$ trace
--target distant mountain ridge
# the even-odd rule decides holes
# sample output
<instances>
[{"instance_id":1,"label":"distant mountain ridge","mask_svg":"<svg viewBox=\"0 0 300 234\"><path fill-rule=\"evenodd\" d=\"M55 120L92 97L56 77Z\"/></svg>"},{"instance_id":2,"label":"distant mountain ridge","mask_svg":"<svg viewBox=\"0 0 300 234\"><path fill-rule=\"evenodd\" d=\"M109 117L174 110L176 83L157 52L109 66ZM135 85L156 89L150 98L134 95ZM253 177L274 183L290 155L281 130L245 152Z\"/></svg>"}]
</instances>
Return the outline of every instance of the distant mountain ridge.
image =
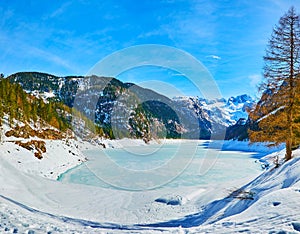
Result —
<instances>
[{"instance_id":1,"label":"distant mountain ridge","mask_svg":"<svg viewBox=\"0 0 300 234\"><path fill-rule=\"evenodd\" d=\"M251 109L255 102L253 98L247 94L243 94L236 97L230 97L227 101L225 98L210 100L202 98L196 97L177 97L173 99L178 103L191 102L195 104L202 109L206 117L210 122L214 122L223 126L229 127L235 124L239 121L246 121L248 117L248 110Z\"/></svg>"},{"instance_id":2,"label":"distant mountain ridge","mask_svg":"<svg viewBox=\"0 0 300 234\"><path fill-rule=\"evenodd\" d=\"M89 119L96 124L96 134L109 138L121 138L125 137L136 138L141 138L147 141L153 138L160 138L164 137L171 138L210 139L211 137L218 138L224 138L226 129L235 124L245 122L248 117L247 111L254 103L253 99L247 95L242 95L226 99L207 100L203 98L193 97L179 97L170 99L152 90L143 88L131 83L124 83L114 78L93 76L89 77L75 76L58 77L50 74L34 72L19 72L8 77L11 83L19 83L26 92L42 98L47 102L62 102L69 107L75 107ZM84 130L77 129L79 133ZM76 128L77 124L72 126Z\"/></svg>"}]
</instances>

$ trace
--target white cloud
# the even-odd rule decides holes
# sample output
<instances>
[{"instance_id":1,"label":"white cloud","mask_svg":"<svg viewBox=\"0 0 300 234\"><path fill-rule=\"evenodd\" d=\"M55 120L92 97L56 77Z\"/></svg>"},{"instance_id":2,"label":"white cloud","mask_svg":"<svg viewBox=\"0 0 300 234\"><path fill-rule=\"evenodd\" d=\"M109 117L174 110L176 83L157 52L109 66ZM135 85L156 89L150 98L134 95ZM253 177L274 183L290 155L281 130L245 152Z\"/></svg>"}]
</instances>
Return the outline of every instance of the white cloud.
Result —
<instances>
[{"instance_id":1,"label":"white cloud","mask_svg":"<svg viewBox=\"0 0 300 234\"><path fill-rule=\"evenodd\" d=\"M180 73L176 73L178 74L172 74L173 77L178 76L185 77L187 75Z\"/></svg>"},{"instance_id":2,"label":"white cloud","mask_svg":"<svg viewBox=\"0 0 300 234\"><path fill-rule=\"evenodd\" d=\"M205 57L210 58L218 60L221 60L221 57L216 55L210 55Z\"/></svg>"},{"instance_id":3,"label":"white cloud","mask_svg":"<svg viewBox=\"0 0 300 234\"><path fill-rule=\"evenodd\" d=\"M248 76L250 85L251 87L255 87L256 89L257 85L259 85L262 80L262 76L259 74L252 74L254 75L250 75Z\"/></svg>"}]
</instances>

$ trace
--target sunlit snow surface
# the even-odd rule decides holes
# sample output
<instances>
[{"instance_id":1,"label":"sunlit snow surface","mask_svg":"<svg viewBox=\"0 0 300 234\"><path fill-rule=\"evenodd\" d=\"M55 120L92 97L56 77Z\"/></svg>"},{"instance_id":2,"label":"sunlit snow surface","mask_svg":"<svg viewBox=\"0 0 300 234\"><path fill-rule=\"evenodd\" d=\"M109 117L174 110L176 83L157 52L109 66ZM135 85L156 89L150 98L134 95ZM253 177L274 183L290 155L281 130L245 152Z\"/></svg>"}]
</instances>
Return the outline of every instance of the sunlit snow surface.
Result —
<instances>
[{"instance_id":1,"label":"sunlit snow surface","mask_svg":"<svg viewBox=\"0 0 300 234\"><path fill-rule=\"evenodd\" d=\"M128 178L142 182L153 179L148 177L147 172L168 165L173 159L173 152L179 146L174 143L162 145L160 150L153 150L158 146L150 145L110 149L96 151L90 150L86 152L89 159L87 163L64 174L60 181L53 181L34 174L23 173L8 158L14 155L0 156L0 233L241 233L294 233L300 230L300 213L298 208L300 204L300 150L294 152L295 158L275 170L272 165L265 171L260 170L260 163L254 162L261 156L267 154L268 150L258 145L250 146L246 143L232 142L226 143L223 152L213 149L206 149L207 144L203 142L197 142L196 152L189 165L169 182L150 190L132 191L115 185L126 185ZM144 179L120 174L125 171L112 171L107 175L109 171L105 164L97 164L102 157L107 157L115 164L124 169L138 173L145 173ZM270 163L275 156L284 157L284 150L264 157ZM183 164L190 161L184 159L189 155L182 154L172 163ZM181 147L187 154L191 151L188 143L183 141ZM166 170L156 178L165 178L172 174ZM112 185L100 180L104 177L111 180ZM4 149L15 152L4 144ZM255 148L261 153L250 153ZM239 148L245 152L233 151ZM132 182L131 186L138 185Z\"/></svg>"}]
</instances>

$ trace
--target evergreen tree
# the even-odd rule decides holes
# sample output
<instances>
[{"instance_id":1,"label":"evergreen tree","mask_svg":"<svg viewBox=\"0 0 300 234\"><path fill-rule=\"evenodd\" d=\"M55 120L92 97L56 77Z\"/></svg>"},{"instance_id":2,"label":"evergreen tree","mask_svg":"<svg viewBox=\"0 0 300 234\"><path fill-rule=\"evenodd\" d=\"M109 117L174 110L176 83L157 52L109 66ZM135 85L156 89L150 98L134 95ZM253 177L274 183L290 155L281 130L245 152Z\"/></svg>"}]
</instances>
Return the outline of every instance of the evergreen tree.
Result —
<instances>
[{"instance_id":1,"label":"evergreen tree","mask_svg":"<svg viewBox=\"0 0 300 234\"><path fill-rule=\"evenodd\" d=\"M261 100L250 115L251 118L257 121L258 125L257 131L250 131L250 141L270 141L276 144L285 142L286 146L286 160L292 159L292 148L299 143L296 137L297 123L297 118L296 114L298 108L296 99L298 98L296 94L297 87L299 84L300 53L300 16L296 14L295 8L291 7L288 12L281 17L278 24L274 29L270 40L266 50L264 73L265 80L260 86L260 90L265 90Z\"/></svg>"}]
</instances>

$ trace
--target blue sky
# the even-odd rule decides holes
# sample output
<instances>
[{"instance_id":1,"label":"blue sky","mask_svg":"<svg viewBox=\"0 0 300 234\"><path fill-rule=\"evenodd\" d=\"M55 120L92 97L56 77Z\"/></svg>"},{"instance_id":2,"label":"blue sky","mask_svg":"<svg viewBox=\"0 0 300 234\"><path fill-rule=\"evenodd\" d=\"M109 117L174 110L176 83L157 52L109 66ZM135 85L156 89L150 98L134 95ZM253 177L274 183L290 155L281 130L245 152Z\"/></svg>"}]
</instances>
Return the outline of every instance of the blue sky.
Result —
<instances>
[{"instance_id":1,"label":"blue sky","mask_svg":"<svg viewBox=\"0 0 300 234\"><path fill-rule=\"evenodd\" d=\"M266 44L274 26L282 15L293 5L300 14L300 0L262 0L258 1L246 0L155 0L128 0L94 1L82 0L74 1L2 0L0 4L0 55L1 59L0 72L8 75L20 71L41 71L61 76L68 75L84 75L99 61L113 52L131 46L146 44L159 44L171 46L186 51L203 63L212 74L223 96L227 97L245 93L256 95L256 84L260 81ZM179 89L184 95L198 95L197 90L182 76L178 76L172 71L151 67L147 68L134 69L118 76L121 80L139 83L148 80L159 80L170 83Z\"/></svg>"}]
</instances>

